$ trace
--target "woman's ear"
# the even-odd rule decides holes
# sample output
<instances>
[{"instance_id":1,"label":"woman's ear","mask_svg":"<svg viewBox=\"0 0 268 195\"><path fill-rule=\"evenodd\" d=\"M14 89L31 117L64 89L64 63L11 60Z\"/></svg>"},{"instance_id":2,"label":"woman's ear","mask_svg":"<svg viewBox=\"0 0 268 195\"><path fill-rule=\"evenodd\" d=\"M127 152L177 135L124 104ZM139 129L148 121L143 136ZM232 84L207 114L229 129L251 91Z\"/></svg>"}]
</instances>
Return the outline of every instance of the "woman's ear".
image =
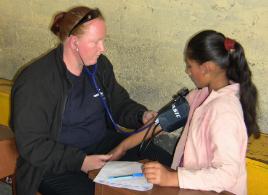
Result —
<instances>
[{"instance_id":1,"label":"woman's ear","mask_svg":"<svg viewBox=\"0 0 268 195\"><path fill-rule=\"evenodd\" d=\"M78 41L76 36L70 35L72 36L70 36L68 41L71 48L76 51L78 50Z\"/></svg>"}]
</instances>

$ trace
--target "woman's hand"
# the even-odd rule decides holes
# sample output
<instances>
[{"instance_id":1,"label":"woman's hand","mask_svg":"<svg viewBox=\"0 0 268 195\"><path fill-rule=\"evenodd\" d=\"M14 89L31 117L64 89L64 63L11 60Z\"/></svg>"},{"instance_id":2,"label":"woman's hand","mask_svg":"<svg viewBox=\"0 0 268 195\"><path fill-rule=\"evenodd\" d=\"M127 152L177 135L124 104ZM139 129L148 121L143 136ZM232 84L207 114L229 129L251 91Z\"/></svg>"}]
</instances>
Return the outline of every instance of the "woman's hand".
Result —
<instances>
[{"instance_id":1,"label":"woman's hand","mask_svg":"<svg viewBox=\"0 0 268 195\"><path fill-rule=\"evenodd\" d=\"M98 169L102 168L105 164L105 163L111 159L112 155L87 155L85 158L81 168L81 172L82 171L86 173L87 173L91 170Z\"/></svg>"},{"instance_id":2,"label":"woman's hand","mask_svg":"<svg viewBox=\"0 0 268 195\"><path fill-rule=\"evenodd\" d=\"M143 124L145 124L151 120L152 119L156 117L157 116L157 112L153 111L145 111L143 114Z\"/></svg>"},{"instance_id":3,"label":"woman's hand","mask_svg":"<svg viewBox=\"0 0 268 195\"><path fill-rule=\"evenodd\" d=\"M148 182L162 186L167 186L178 187L179 185L177 171L170 169L167 168L162 165L158 162L147 162L149 163L145 163L143 167L143 172Z\"/></svg>"},{"instance_id":4,"label":"woman's hand","mask_svg":"<svg viewBox=\"0 0 268 195\"><path fill-rule=\"evenodd\" d=\"M122 143L121 143L108 153L108 154L112 155L111 159L109 160L118 160L122 157L124 156L127 151L124 147Z\"/></svg>"}]
</instances>

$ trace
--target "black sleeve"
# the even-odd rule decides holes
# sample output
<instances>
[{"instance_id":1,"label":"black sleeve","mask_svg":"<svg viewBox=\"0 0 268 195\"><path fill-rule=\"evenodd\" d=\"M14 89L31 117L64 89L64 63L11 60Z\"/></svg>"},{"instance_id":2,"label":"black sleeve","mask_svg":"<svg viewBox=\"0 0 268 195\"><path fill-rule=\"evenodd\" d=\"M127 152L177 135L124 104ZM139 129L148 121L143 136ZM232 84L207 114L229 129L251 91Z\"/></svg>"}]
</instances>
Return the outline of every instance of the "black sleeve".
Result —
<instances>
[{"instance_id":1,"label":"black sleeve","mask_svg":"<svg viewBox=\"0 0 268 195\"><path fill-rule=\"evenodd\" d=\"M57 108L58 104L57 99L49 88L52 88L52 83L45 83L39 79L30 79L33 77L30 73L19 78L14 84L12 90L12 96L11 127L14 131L18 150L19 150L20 157L24 159L34 166L47 170L53 173L61 173L67 171L80 171L84 159L86 154L80 151L79 149L61 144L57 141L57 136L59 124L58 118L56 116Z\"/></svg>"},{"instance_id":2,"label":"black sleeve","mask_svg":"<svg viewBox=\"0 0 268 195\"><path fill-rule=\"evenodd\" d=\"M139 128L142 124L142 115L147 109L146 107L138 103L130 98L128 93L117 81L114 74L113 67L109 60L103 55L101 55L98 61L98 65L100 70L98 72L100 79L103 83L105 94L111 109L114 120L124 127L128 128L135 129Z\"/></svg>"}]
</instances>

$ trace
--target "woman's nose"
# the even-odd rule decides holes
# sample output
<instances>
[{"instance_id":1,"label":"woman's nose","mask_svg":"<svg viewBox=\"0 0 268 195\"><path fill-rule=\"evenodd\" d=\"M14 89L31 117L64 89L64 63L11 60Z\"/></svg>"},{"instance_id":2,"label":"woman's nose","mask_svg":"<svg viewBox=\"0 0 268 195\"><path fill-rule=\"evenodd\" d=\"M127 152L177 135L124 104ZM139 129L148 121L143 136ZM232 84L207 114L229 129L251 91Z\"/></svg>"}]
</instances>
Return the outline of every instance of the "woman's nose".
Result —
<instances>
[{"instance_id":1,"label":"woman's nose","mask_svg":"<svg viewBox=\"0 0 268 195\"><path fill-rule=\"evenodd\" d=\"M99 45L99 49L101 53L105 52L105 48L104 41L101 41Z\"/></svg>"}]
</instances>

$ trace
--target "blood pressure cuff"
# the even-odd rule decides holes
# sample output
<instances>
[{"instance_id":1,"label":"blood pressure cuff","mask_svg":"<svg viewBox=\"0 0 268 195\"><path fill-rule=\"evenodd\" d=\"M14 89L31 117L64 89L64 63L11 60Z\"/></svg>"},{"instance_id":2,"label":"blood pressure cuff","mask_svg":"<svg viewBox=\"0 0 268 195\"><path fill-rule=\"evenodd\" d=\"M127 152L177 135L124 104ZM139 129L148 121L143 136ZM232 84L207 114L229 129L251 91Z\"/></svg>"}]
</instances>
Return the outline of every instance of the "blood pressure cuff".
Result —
<instances>
[{"instance_id":1,"label":"blood pressure cuff","mask_svg":"<svg viewBox=\"0 0 268 195\"><path fill-rule=\"evenodd\" d=\"M188 93L188 88L187 90L186 88L187 92L179 92L179 94L170 102L166 105L158 112L158 116L156 120L157 124L158 122L163 130L167 132L171 132L182 127L186 124L190 108L188 102L185 97Z\"/></svg>"}]
</instances>

